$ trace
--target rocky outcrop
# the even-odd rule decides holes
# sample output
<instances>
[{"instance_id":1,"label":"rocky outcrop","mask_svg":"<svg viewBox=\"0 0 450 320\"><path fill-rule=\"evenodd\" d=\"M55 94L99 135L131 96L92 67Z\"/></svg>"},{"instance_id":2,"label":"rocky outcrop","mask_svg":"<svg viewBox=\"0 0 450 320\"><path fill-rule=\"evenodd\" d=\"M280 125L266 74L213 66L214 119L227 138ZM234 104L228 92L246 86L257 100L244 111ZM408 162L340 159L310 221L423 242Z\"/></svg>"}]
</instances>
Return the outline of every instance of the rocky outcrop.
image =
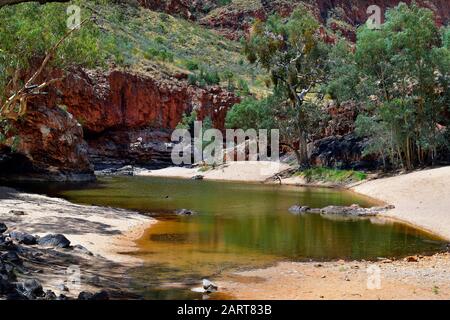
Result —
<instances>
[{"instance_id":1,"label":"rocky outcrop","mask_svg":"<svg viewBox=\"0 0 450 320\"><path fill-rule=\"evenodd\" d=\"M353 132L355 128L355 121L359 113L360 107L357 103L353 101L349 101L338 104L334 101L331 101L325 108L325 113L329 116L328 120L323 127L319 137L320 138L338 135L342 136Z\"/></svg>"},{"instance_id":2,"label":"rocky outcrop","mask_svg":"<svg viewBox=\"0 0 450 320\"><path fill-rule=\"evenodd\" d=\"M235 95L217 86L202 88L190 85L183 79L188 75L178 75L178 78L169 76L164 77L156 73L135 73L128 71L113 70L106 72L78 69L67 76L57 87L57 93L52 96L60 99L61 103L67 106L68 110L82 125L87 134L96 134L114 129L150 127L164 129L174 129L182 118L183 114L196 110L200 120L208 116L212 119L214 126L218 128L223 128L227 109L240 100Z\"/></svg>"},{"instance_id":3,"label":"rocky outcrop","mask_svg":"<svg viewBox=\"0 0 450 320\"><path fill-rule=\"evenodd\" d=\"M198 119L202 120L208 117L212 120L214 127L223 129L227 111L231 106L240 101L238 97L218 86L200 87L187 84L187 75L170 76L157 71L149 72L136 72L117 70L105 72L97 70L85 70L80 68L73 70L60 82L50 89L46 96L30 103L26 116L13 124L13 128L6 135L7 140L0 145L0 170L2 177L19 178L18 174L28 179L63 180L84 180L93 178L93 169L91 162L98 169L135 164L152 168L165 166L171 163L171 152L170 135L184 115L196 110ZM50 77L54 78L62 76L55 70Z\"/></svg>"},{"instance_id":4,"label":"rocky outcrop","mask_svg":"<svg viewBox=\"0 0 450 320\"><path fill-rule=\"evenodd\" d=\"M355 36L356 28L366 22L368 18L367 8L372 5L376 5L380 7L383 13L389 8L396 6L401 2L412 3L414 0L363 0L359 1L329 0L315 0L311 1L299 0L288 1L282 0L275 0L271 1L263 0L250 0L248 1L233 1L228 5L217 8L200 20L202 24L211 28L218 30L229 38L238 39L248 31L254 19L266 20L268 16L274 13L278 13L282 16L287 16L297 7L301 5L307 7L324 25L327 24L330 29L335 31L339 31L349 39L355 40ZM450 18L450 5L448 1L444 0L417 0L416 2L421 6L429 8L435 13L436 19L436 23L440 26L448 22Z\"/></svg>"},{"instance_id":5,"label":"rocky outcrop","mask_svg":"<svg viewBox=\"0 0 450 320\"><path fill-rule=\"evenodd\" d=\"M32 278L33 274L43 273L42 266L46 266L54 264L57 269L61 269L65 267L70 267L79 257L71 252L78 250L74 247L70 246L70 241L60 234L56 235L48 235L41 238L24 232L14 231L6 234L7 229L4 223L0 222L0 226L5 226L5 229L0 229L0 300L73 300L75 297L70 298L61 293L57 296L52 290L44 290L40 281L36 278ZM78 300L109 300L109 295L104 289L96 293L81 292L78 296ZM67 293L69 290L63 283L61 291ZM35 241L30 242L23 239L32 239ZM36 239L38 239L38 245L36 245ZM42 241L44 247L40 246ZM58 246L58 250L53 249Z\"/></svg>"},{"instance_id":6,"label":"rocky outcrop","mask_svg":"<svg viewBox=\"0 0 450 320\"><path fill-rule=\"evenodd\" d=\"M342 136L338 135L334 136L330 136L313 142L311 154L311 164L315 166L319 166L343 169L352 169L357 170L376 169L380 164L376 156L364 156L363 153L364 149L367 144L367 139L357 137L353 132Z\"/></svg>"},{"instance_id":7,"label":"rocky outcrop","mask_svg":"<svg viewBox=\"0 0 450 320\"><path fill-rule=\"evenodd\" d=\"M309 214L334 215L348 216L355 217L360 217L375 216L379 214L383 213L394 208L391 204L383 207L379 207L363 208L356 204L349 206L329 206L322 208L311 208L307 206L296 205L292 206L287 210L294 215Z\"/></svg>"},{"instance_id":8,"label":"rocky outcrop","mask_svg":"<svg viewBox=\"0 0 450 320\"><path fill-rule=\"evenodd\" d=\"M37 101L29 104L26 116L12 123L8 131L2 133L7 137L0 145L1 152L0 161L0 177L5 178L18 179L25 178L29 180L54 180L58 181L75 180L90 180L94 178L92 168L88 158L88 146L84 140L82 127L70 113L54 105L49 107L44 105L42 101Z\"/></svg>"}]
</instances>

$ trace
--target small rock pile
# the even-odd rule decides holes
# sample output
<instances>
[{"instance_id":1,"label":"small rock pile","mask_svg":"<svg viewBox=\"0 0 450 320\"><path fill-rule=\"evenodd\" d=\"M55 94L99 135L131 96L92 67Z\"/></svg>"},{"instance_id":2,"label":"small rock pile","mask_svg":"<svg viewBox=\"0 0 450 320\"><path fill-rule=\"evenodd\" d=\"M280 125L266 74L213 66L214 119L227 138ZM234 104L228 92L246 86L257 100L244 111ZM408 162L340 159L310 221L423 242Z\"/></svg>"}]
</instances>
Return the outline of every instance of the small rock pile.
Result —
<instances>
[{"instance_id":1,"label":"small rock pile","mask_svg":"<svg viewBox=\"0 0 450 320\"><path fill-rule=\"evenodd\" d=\"M29 258L33 256L30 246L38 246L50 248L59 248L76 250L88 254L93 255L87 249L79 245L71 246L69 241L63 234L49 234L42 237L34 236L25 232L13 231L6 233L9 229L4 223L0 222L0 300L4 299L11 300L66 300L71 299L61 293L58 297L52 290L44 290L38 279L31 278L19 281L16 275L25 274L30 274L36 270L28 270L24 265L23 255ZM80 300L105 300L109 299L108 293L104 291L93 293L82 291L77 298Z\"/></svg>"}]
</instances>

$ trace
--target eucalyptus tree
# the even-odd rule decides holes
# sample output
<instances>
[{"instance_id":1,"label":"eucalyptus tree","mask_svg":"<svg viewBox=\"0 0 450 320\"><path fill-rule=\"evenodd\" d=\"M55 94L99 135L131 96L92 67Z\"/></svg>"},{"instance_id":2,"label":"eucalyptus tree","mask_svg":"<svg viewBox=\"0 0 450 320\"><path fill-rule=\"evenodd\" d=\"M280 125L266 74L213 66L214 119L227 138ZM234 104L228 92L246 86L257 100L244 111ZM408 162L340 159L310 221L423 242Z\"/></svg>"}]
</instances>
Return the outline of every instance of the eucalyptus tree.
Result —
<instances>
[{"instance_id":1,"label":"eucalyptus tree","mask_svg":"<svg viewBox=\"0 0 450 320\"><path fill-rule=\"evenodd\" d=\"M439 151L450 143L446 138L446 129L441 125L448 126L448 118L443 117L450 104L449 95L450 52L445 43L446 32L436 27L432 11L413 5L401 4L387 12L386 21L379 30L361 29L358 34L355 56L355 60L360 72L360 81L364 83L365 92L359 92L366 96L369 112L358 119L357 124L361 133L370 128L383 128L382 134L376 130L370 135L373 141L371 145L388 150L388 155L391 161L409 169L417 165L429 164L434 162Z\"/></svg>"},{"instance_id":2,"label":"eucalyptus tree","mask_svg":"<svg viewBox=\"0 0 450 320\"><path fill-rule=\"evenodd\" d=\"M310 137L311 130L317 128L317 123L313 120L313 116L320 112L314 98L318 96L318 87L326 80L327 71L328 46L323 41L320 24L306 8L299 8L293 12L291 16L285 19L275 15L270 17L266 23L257 20L254 24L249 37L245 43L245 52L250 62L259 64L269 72L276 92L283 99L273 106L277 126L280 130L282 144L286 145L295 150L300 166L309 166L307 147ZM299 144L298 149L295 144Z\"/></svg>"}]
</instances>

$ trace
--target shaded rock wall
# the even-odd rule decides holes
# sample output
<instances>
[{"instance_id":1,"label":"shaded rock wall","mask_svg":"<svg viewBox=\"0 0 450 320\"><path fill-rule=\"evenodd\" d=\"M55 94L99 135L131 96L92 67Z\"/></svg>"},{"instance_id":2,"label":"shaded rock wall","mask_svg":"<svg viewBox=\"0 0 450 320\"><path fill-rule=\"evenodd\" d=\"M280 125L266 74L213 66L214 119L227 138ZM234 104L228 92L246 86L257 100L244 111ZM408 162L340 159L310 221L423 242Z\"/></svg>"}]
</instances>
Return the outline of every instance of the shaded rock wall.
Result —
<instances>
[{"instance_id":1,"label":"shaded rock wall","mask_svg":"<svg viewBox=\"0 0 450 320\"><path fill-rule=\"evenodd\" d=\"M320 166L343 169L365 170L378 168L380 164L376 157L368 156L363 156L363 151L367 143L366 139L357 137L354 133L350 133L342 136L338 135L328 137L315 141L312 146L311 159L311 164L315 166Z\"/></svg>"},{"instance_id":2,"label":"shaded rock wall","mask_svg":"<svg viewBox=\"0 0 450 320\"><path fill-rule=\"evenodd\" d=\"M92 168L88 158L87 150L88 146L83 139L83 131L81 126L72 115L58 107L47 107L39 100L28 105L27 116L12 123L12 128L6 132L6 140L0 146L3 152L0 158L0 177L5 178L35 180L54 180L58 181L75 180L90 180L94 179Z\"/></svg>"}]
</instances>

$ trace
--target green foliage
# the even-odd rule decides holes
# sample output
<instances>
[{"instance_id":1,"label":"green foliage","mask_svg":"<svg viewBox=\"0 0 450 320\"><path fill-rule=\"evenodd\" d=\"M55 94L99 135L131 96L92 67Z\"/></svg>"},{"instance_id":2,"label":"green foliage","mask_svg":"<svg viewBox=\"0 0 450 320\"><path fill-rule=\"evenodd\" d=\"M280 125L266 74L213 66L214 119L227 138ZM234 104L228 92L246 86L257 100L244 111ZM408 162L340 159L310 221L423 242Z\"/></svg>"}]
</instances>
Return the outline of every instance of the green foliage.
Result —
<instances>
[{"instance_id":1,"label":"green foliage","mask_svg":"<svg viewBox=\"0 0 450 320\"><path fill-rule=\"evenodd\" d=\"M359 83L357 66L353 56L352 49L349 43L344 40L340 40L331 50L329 55L330 79L328 83L326 84L325 89L328 94L339 103L345 101L355 99L355 93ZM344 77L341 75L347 75Z\"/></svg>"},{"instance_id":2,"label":"green foliage","mask_svg":"<svg viewBox=\"0 0 450 320\"><path fill-rule=\"evenodd\" d=\"M177 125L177 129L186 129L191 131L192 133L194 130L194 123L197 119L197 113L195 110L188 114L184 113L181 122Z\"/></svg>"},{"instance_id":3,"label":"green foliage","mask_svg":"<svg viewBox=\"0 0 450 320\"><path fill-rule=\"evenodd\" d=\"M356 49L354 54L341 43L333 50L330 71L333 79L328 85L328 92L339 101L351 99L365 102L366 111L357 118L356 127L358 133L371 139L366 152L379 154L385 162L397 167L401 166L408 169L418 165L429 164L434 162L440 149L448 147L449 142L445 130L437 130L438 125L448 125L448 120L443 117L445 110L450 104L449 84L450 54L448 47L448 28L440 30L436 27L431 11L414 5L401 4L387 12L386 21L379 30L373 30L363 27L358 30Z\"/></svg>"},{"instance_id":4,"label":"green foliage","mask_svg":"<svg viewBox=\"0 0 450 320\"><path fill-rule=\"evenodd\" d=\"M186 60L184 64L189 71L194 71L199 69L199 63L195 61L191 60Z\"/></svg>"},{"instance_id":5,"label":"green foliage","mask_svg":"<svg viewBox=\"0 0 450 320\"><path fill-rule=\"evenodd\" d=\"M32 63L40 63L46 54L68 31L66 24L67 16L66 11L67 5L53 3L42 5L35 3L26 3L18 5L1 7L0 12L0 41L1 45L0 54L0 101L4 101L6 95L11 94L5 91L6 84L11 80L17 70L23 70L29 68ZM57 67L63 69L68 66L78 64L90 67L99 65L106 61L107 55L100 47L100 31L93 22L88 22L79 30L75 32L63 42L50 62L50 67ZM82 10L82 20L90 16L92 14L87 10ZM85 1L75 1L74 3L82 5Z\"/></svg>"},{"instance_id":6,"label":"green foliage","mask_svg":"<svg viewBox=\"0 0 450 320\"><path fill-rule=\"evenodd\" d=\"M312 132L308 129L317 128L314 119L319 109L316 99L306 99L306 95L316 89L318 85L324 82L327 74L328 47L323 41L319 31L320 25L313 15L304 7L298 7L287 20L275 15L270 17L265 24L259 21L255 22L250 39L245 43L244 51L250 63L258 63L270 73L277 95L289 103L278 103L276 115L280 127L283 131L282 137L285 143L292 145L297 141L300 145L300 151L298 155L298 161L303 165L308 165L307 144Z\"/></svg>"},{"instance_id":7,"label":"green foliage","mask_svg":"<svg viewBox=\"0 0 450 320\"><path fill-rule=\"evenodd\" d=\"M174 54L171 52L167 51L167 49L163 49L159 50L155 48L150 48L144 53L144 57L147 59L155 59L166 62L166 61L170 62L174 62Z\"/></svg>"},{"instance_id":8,"label":"green foliage","mask_svg":"<svg viewBox=\"0 0 450 320\"><path fill-rule=\"evenodd\" d=\"M225 125L227 128L248 130L246 129L274 129L276 125L272 107L273 97L261 100L256 100L253 96L245 99L240 103L233 106L227 113Z\"/></svg>"},{"instance_id":9,"label":"green foliage","mask_svg":"<svg viewBox=\"0 0 450 320\"><path fill-rule=\"evenodd\" d=\"M316 167L308 169L299 172L297 175L303 176L307 182L321 182L344 183L348 183L361 181L366 179L367 175L362 172L350 170L340 170L321 167Z\"/></svg>"},{"instance_id":10,"label":"green foliage","mask_svg":"<svg viewBox=\"0 0 450 320\"><path fill-rule=\"evenodd\" d=\"M220 84L220 77L218 71L210 68L205 68L201 67L198 73L190 74L188 77L188 83L192 85L197 85L201 87L204 87L208 85L216 85Z\"/></svg>"}]
</instances>

